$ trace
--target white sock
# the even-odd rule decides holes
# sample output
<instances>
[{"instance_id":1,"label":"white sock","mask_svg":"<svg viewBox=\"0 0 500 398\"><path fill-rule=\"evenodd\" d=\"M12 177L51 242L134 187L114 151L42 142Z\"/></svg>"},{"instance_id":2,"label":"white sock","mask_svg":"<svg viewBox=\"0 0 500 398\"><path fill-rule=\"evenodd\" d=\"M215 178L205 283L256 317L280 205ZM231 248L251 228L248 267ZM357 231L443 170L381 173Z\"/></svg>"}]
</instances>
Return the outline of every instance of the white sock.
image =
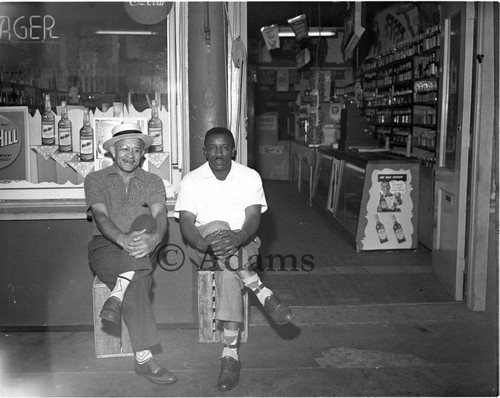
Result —
<instances>
[{"instance_id":1,"label":"white sock","mask_svg":"<svg viewBox=\"0 0 500 398\"><path fill-rule=\"evenodd\" d=\"M227 356L231 357L236 360L239 360L238 351L238 344L239 330L232 330L224 328L223 331L224 347L222 353L222 358Z\"/></svg>"},{"instance_id":2,"label":"white sock","mask_svg":"<svg viewBox=\"0 0 500 398\"><path fill-rule=\"evenodd\" d=\"M273 294L271 290L264 286L257 274L255 274L247 278L241 280L246 287L250 288L256 295L260 302L264 305L265 299Z\"/></svg>"},{"instance_id":3,"label":"white sock","mask_svg":"<svg viewBox=\"0 0 500 398\"><path fill-rule=\"evenodd\" d=\"M110 296L112 296L117 297L122 303L127 288L136 272L134 271L129 271L119 275L117 278L117 281L113 290L112 291Z\"/></svg>"},{"instance_id":4,"label":"white sock","mask_svg":"<svg viewBox=\"0 0 500 398\"><path fill-rule=\"evenodd\" d=\"M143 364L153 357L151 350L147 349L145 350L139 351L135 353L135 357L136 361L140 364Z\"/></svg>"}]
</instances>

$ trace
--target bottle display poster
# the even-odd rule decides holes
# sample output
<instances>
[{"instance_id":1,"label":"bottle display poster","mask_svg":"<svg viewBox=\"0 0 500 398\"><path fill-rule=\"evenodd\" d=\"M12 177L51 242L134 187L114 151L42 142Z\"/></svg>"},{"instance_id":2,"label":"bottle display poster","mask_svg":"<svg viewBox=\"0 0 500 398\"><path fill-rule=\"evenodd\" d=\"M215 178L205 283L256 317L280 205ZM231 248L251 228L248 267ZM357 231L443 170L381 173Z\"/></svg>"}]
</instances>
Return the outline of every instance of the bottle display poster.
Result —
<instances>
[{"instance_id":1,"label":"bottle display poster","mask_svg":"<svg viewBox=\"0 0 500 398\"><path fill-rule=\"evenodd\" d=\"M17 107L0 107L0 180L4 181L21 180L31 181L30 176L30 140L28 118L28 109L24 106Z\"/></svg>"},{"instance_id":2,"label":"bottle display poster","mask_svg":"<svg viewBox=\"0 0 500 398\"><path fill-rule=\"evenodd\" d=\"M279 92L288 92L289 90L289 75L288 70L278 70L276 73L276 91Z\"/></svg>"},{"instance_id":3,"label":"bottle display poster","mask_svg":"<svg viewBox=\"0 0 500 398\"><path fill-rule=\"evenodd\" d=\"M418 188L418 164L410 167L373 169L367 176L364 189L368 188L368 199L362 212L364 219L360 226L362 229L357 247L362 250L391 250L416 248L418 244L417 230Z\"/></svg>"},{"instance_id":4,"label":"bottle display poster","mask_svg":"<svg viewBox=\"0 0 500 398\"><path fill-rule=\"evenodd\" d=\"M113 163L109 153L107 154L103 147L104 142L112 137L112 129L116 126L123 123L136 123L140 125L143 133L147 134L147 117L125 117L121 118L109 117L94 117L95 150L96 151L95 156L96 159L102 159L103 161L98 162L98 169L101 169Z\"/></svg>"}]
</instances>

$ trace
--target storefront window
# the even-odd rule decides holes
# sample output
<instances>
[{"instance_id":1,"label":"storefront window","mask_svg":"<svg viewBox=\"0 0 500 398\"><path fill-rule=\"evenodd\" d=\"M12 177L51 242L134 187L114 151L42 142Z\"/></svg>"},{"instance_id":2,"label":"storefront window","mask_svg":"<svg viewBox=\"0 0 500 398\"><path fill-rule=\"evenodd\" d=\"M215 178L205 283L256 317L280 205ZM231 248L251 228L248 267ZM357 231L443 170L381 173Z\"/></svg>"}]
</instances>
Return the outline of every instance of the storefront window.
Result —
<instances>
[{"instance_id":1,"label":"storefront window","mask_svg":"<svg viewBox=\"0 0 500 398\"><path fill-rule=\"evenodd\" d=\"M130 1L124 2L0 2L0 119L3 129L0 133L0 200L20 197L38 199L44 196L66 198L66 193L58 195L48 191L73 192L70 198L83 198L83 178L93 170L98 170L110 164L111 159L99 151L101 142L111 135L110 123L132 122L140 124L144 133L149 133L148 124L154 106L162 123L162 144L157 146L157 152L145 154L143 168L157 174L164 180L169 197L173 197L182 167L182 137L187 128L186 100L182 93L186 90L187 74L187 3ZM93 129L93 159L86 159L91 155L82 156L82 142L80 131L84 123L85 108L89 109L90 125ZM71 142L62 148L59 128L63 101L67 106L68 118L72 124ZM54 119L51 127L54 131L51 143L46 140L42 115L48 94ZM26 197L16 192L26 187L31 191ZM115 109L122 110L115 115Z\"/></svg>"},{"instance_id":2,"label":"storefront window","mask_svg":"<svg viewBox=\"0 0 500 398\"><path fill-rule=\"evenodd\" d=\"M65 100L70 105L82 105L92 109L111 106L113 102L120 101L126 104L132 103L138 111L150 107L150 100L157 92L164 96L167 91L167 16L172 7L172 3L162 2L80 2L38 2L34 3L6 2L0 4L0 18L1 86L0 105L14 106L27 105L32 115L36 109L42 110L44 102L44 94L50 93L53 107Z\"/></svg>"}]
</instances>

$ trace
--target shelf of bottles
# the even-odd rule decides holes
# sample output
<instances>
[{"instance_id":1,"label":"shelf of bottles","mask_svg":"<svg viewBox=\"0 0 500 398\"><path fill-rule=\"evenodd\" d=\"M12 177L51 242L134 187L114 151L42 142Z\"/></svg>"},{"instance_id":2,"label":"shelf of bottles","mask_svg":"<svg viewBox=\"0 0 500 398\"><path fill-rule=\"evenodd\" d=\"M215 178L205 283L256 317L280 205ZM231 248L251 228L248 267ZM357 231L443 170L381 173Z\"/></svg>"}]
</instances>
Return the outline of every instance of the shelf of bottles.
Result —
<instances>
[{"instance_id":1,"label":"shelf of bottles","mask_svg":"<svg viewBox=\"0 0 500 398\"><path fill-rule=\"evenodd\" d=\"M388 144L393 151L404 153L408 156L420 159L425 165L432 165L435 160L435 149L438 132L437 103L438 89L440 26L435 26L428 29L411 40L402 41L395 48L380 54L379 56L366 59L360 71L363 91L363 112L369 123L373 125L375 134L381 143Z\"/></svg>"},{"instance_id":2,"label":"shelf of bottles","mask_svg":"<svg viewBox=\"0 0 500 398\"><path fill-rule=\"evenodd\" d=\"M71 77L58 76L55 70L41 74L30 71L29 73L0 71L0 106L27 106L30 113L34 114L36 110L43 111L45 104L45 95L49 94L54 103L59 104L63 101L67 101L68 105L81 105L93 110L102 103L107 103L120 100L120 93L126 92L124 78L122 77L111 79L107 73L106 78L97 76L92 78L84 75L79 77L81 87L76 98L70 98L69 93L73 83ZM141 108L148 108L143 103Z\"/></svg>"},{"instance_id":3,"label":"shelf of bottles","mask_svg":"<svg viewBox=\"0 0 500 398\"><path fill-rule=\"evenodd\" d=\"M79 126L74 125L74 121L70 120L66 101L61 101L60 118L53 112L53 102L50 94L45 94L44 99L44 108L40 115L41 123L40 129L41 139L41 145L32 145L31 148L47 161L51 158L55 160L64 168L67 164L83 178L94 169L99 160L96 156L96 136L91 123L91 110L87 107L83 107L83 121L79 118ZM168 153L164 152L163 139L163 123L159 116L159 106L158 101L152 99L150 117L147 122L147 134L153 138L153 142L147 151L148 161L159 168L168 157ZM114 102L113 107L113 118L120 119L124 117L124 106L122 102ZM73 132L76 127L78 132L76 142Z\"/></svg>"},{"instance_id":4,"label":"shelf of bottles","mask_svg":"<svg viewBox=\"0 0 500 398\"><path fill-rule=\"evenodd\" d=\"M61 93L55 90L47 89L41 89L31 86L14 83L10 83L7 85L0 86L0 106L27 106L31 115L38 109L41 111L44 107L44 98L46 94L48 94L59 103L68 99L67 93Z\"/></svg>"}]
</instances>

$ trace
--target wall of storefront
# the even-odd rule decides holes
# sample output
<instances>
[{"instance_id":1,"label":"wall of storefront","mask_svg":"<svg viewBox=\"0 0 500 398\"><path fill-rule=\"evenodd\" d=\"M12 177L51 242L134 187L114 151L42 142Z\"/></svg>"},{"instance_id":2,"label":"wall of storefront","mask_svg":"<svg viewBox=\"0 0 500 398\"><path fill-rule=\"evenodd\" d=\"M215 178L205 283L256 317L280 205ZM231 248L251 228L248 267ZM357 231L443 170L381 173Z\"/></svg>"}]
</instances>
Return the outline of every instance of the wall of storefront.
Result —
<instances>
[{"instance_id":1,"label":"wall of storefront","mask_svg":"<svg viewBox=\"0 0 500 398\"><path fill-rule=\"evenodd\" d=\"M2 254L0 277L3 286L0 301L0 330L12 327L77 327L93 325L92 292L93 275L88 264L87 246L92 237L92 223L84 219L72 220L8 220L0 221L0 229L9 233L3 233L0 242L0 250ZM196 272L188 259L186 248L181 237L178 224L174 218L169 218L169 233L152 257L152 261L154 265L152 299L156 320L160 325L193 324L197 322L196 308L197 292Z\"/></svg>"}]
</instances>

